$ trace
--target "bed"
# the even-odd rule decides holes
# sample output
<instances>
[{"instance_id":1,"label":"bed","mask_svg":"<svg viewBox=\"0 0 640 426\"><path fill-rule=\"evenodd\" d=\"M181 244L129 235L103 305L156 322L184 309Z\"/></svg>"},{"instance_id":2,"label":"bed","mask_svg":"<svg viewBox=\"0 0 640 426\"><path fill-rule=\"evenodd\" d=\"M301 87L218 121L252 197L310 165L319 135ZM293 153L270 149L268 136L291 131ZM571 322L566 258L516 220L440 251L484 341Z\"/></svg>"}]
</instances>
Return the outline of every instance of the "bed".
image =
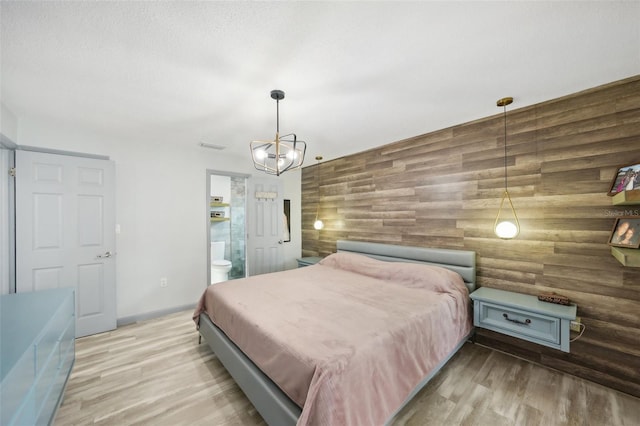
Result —
<instances>
[{"instance_id":1,"label":"bed","mask_svg":"<svg viewBox=\"0 0 640 426\"><path fill-rule=\"evenodd\" d=\"M210 286L203 294L194 313L199 332L264 419L270 425L327 425L388 424L394 417L458 350L473 332L469 292L475 288L475 251L424 248L341 240L337 242L337 253L328 256L313 266L226 282Z\"/></svg>"}]
</instances>

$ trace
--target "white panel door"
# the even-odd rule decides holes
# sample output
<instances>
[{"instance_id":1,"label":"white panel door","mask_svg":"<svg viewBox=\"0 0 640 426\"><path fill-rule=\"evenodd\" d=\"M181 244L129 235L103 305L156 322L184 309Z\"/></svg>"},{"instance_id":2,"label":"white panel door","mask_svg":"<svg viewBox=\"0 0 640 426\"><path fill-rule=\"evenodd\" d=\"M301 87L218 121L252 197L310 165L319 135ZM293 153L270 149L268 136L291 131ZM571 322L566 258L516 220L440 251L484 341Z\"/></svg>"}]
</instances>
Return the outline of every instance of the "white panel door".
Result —
<instances>
[{"instance_id":1,"label":"white panel door","mask_svg":"<svg viewBox=\"0 0 640 426\"><path fill-rule=\"evenodd\" d=\"M249 232L247 244L248 248L248 275L255 275L283 270L284 266L283 253L283 235L282 237L284 211L282 194L283 186L280 180L271 178L251 178L249 182L249 192L248 196L250 209L249 214Z\"/></svg>"},{"instance_id":2,"label":"white panel door","mask_svg":"<svg viewBox=\"0 0 640 426\"><path fill-rule=\"evenodd\" d=\"M16 292L24 292L63 287L75 287L76 293L77 337L103 332L116 328L115 261L115 166L113 161L26 151L16 151Z\"/></svg>"}]
</instances>

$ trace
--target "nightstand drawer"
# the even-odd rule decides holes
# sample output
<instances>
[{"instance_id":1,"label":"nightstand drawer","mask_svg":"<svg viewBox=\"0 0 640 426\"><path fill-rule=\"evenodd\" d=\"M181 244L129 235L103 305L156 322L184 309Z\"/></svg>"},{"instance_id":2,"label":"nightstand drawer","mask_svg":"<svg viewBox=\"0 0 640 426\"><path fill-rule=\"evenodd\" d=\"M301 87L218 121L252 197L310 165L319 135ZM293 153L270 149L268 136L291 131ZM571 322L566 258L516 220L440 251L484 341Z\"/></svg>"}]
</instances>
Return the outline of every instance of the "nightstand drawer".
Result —
<instances>
[{"instance_id":1,"label":"nightstand drawer","mask_svg":"<svg viewBox=\"0 0 640 426\"><path fill-rule=\"evenodd\" d=\"M560 344L560 319L556 317L551 317L511 308L507 308L503 306L481 301L477 302L479 326L496 331L511 335L515 337L527 337L555 344Z\"/></svg>"}]
</instances>

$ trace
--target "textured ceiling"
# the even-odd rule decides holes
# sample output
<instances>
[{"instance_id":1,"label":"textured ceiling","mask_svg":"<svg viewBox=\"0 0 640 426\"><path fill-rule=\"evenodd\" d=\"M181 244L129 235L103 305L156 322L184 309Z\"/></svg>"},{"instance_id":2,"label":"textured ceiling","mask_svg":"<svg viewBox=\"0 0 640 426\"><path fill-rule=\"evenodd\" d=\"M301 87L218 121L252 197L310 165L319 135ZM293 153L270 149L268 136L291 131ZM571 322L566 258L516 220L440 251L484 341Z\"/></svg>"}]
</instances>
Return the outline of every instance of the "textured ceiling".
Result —
<instances>
[{"instance_id":1,"label":"textured ceiling","mask_svg":"<svg viewBox=\"0 0 640 426\"><path fill-rule=\"evenodd\" d=\"M308 143L307 165L319 154L330 159L501 112L494 104L500 97L513 96L512 110L640 73L640 2L98 2L0 2L1 23L1 100L19 119L46 120L77 127L131 143L196 144L203 142L226 146L227 151L248 154L248 141L275 136L275 102L269 96L271 88L285 90L286 97L280 104L280 133L294 132Z\"/></svg>"}]
</instances>

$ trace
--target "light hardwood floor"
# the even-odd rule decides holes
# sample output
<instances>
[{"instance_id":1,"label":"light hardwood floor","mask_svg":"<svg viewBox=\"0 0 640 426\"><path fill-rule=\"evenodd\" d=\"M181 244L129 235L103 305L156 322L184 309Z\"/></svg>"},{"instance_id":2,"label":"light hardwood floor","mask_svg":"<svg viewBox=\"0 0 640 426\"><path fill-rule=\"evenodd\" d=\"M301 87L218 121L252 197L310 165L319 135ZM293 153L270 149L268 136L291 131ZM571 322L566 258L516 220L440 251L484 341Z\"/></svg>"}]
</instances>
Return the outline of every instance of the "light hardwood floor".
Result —
<instances>
[{"instance_id":1,"label":"light hardwood floor","mask_svg":"<svg viewBox=\"0 0 640 426\"><path fill-rule=\"evenodd\" d=\"M55 425L264 425L264 422L204 342L198 346L198 334L191 319L191 312L181 312L160 318L122 327L112 332L78 339L76 345L76 363L55 421ZM481 346L468 343L426 387L395 417L394 426L409 425L636 425L640 424L640 399L575 377L551 370Z\"/></svg>"}]
</instances>

